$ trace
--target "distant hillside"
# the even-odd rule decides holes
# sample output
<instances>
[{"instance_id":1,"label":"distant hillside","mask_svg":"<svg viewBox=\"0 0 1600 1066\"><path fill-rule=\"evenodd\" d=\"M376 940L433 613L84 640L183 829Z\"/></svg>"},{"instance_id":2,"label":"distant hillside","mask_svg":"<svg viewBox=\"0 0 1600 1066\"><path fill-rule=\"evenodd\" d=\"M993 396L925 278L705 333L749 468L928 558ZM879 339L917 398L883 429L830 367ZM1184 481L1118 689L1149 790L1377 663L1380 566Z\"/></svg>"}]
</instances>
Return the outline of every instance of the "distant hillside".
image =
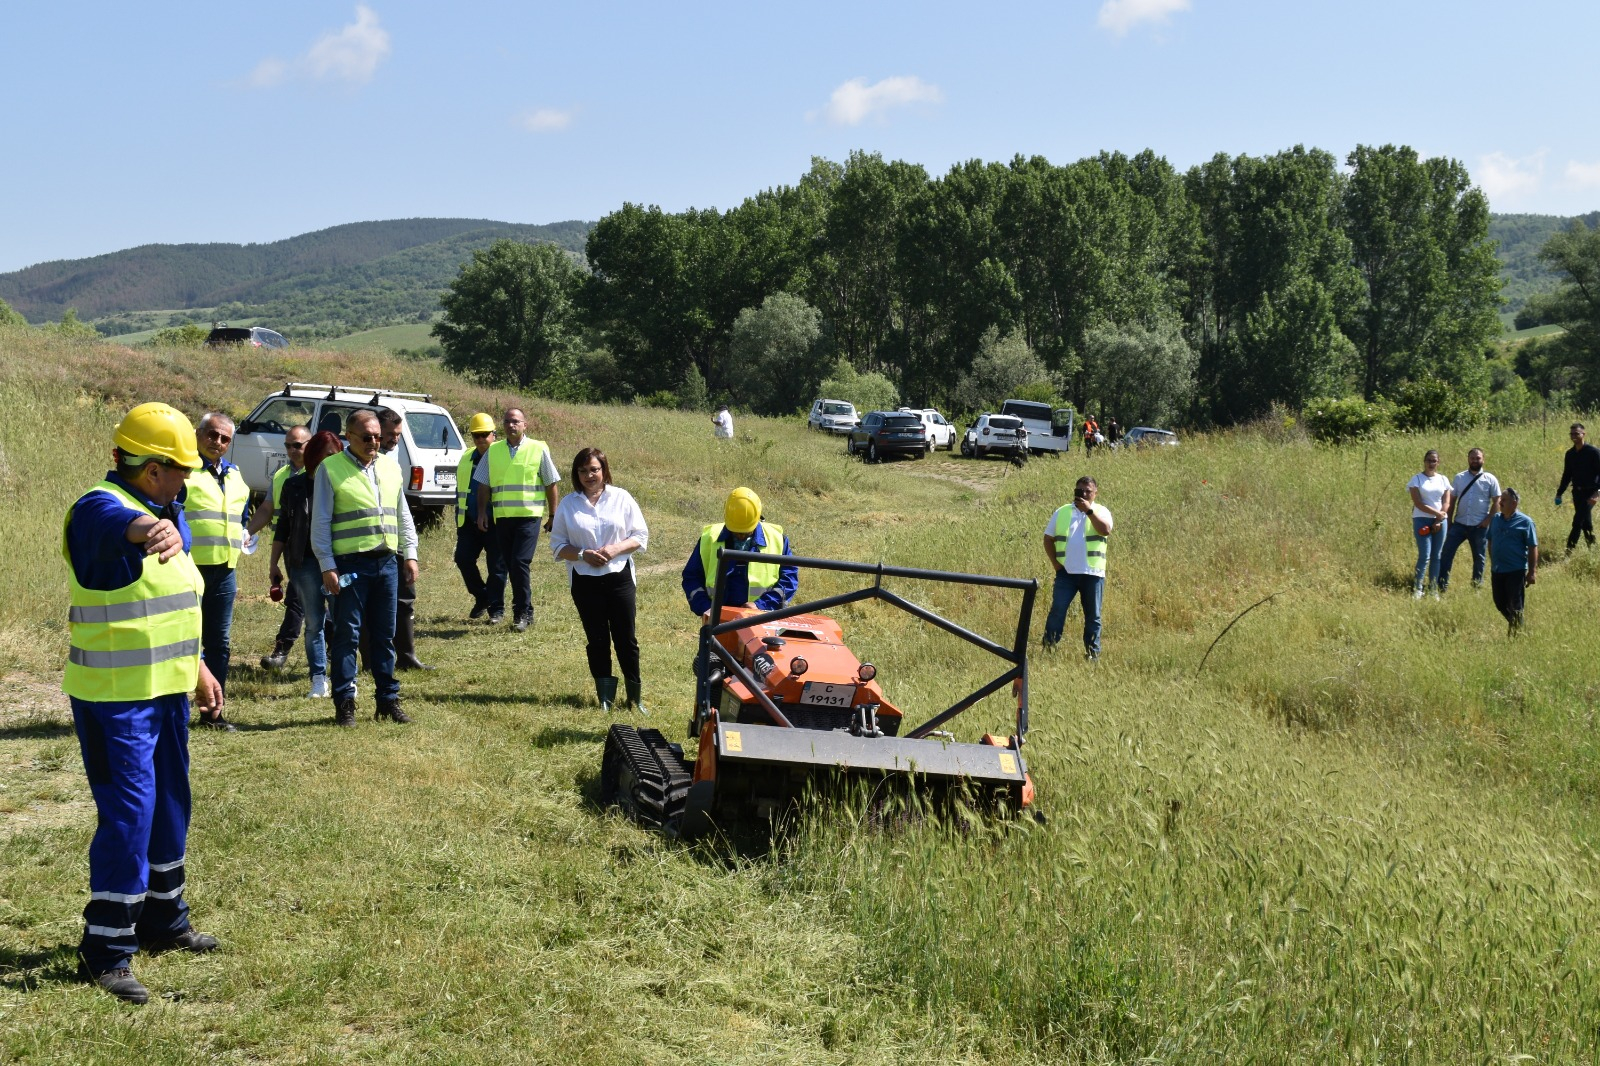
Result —
<instances>
[{"instance_id":1,"label":"distant hillside","mask_svg":"<svg viewBox=\"0 0 1600 1066\"><path fill-rule=\"evenodd\" d=\"M1572 217L1528 214L1493 214L1490 223L1490 237L1498 242L1498 255L1502 263L1501 276L1504 282L1502 293L1506 300L1503 312L1513 316L1532 295L1553 291L1558 281L1538 259L1538 251L1550 236L1570 224ZM1576 217L1592 227L1600 224L1600 210Z\"/></svg>"},{"instance_id":2,"label":"distant hillside","mask_svg":"<svg viewBox=\"0 0 1600 1066\"><path fill-rule=\"evenodd\" d=\"M437 308L436 298L471 252L501 238L549 242L581 255L590 223L575 221L536 226L471 219L411 219L347 224L267 244L148 245L87 259L49 262L0 275L0 296L35 323L58 318L70 306L89 322L154 310L217 309L225 318L272 317L275 325L349 331L427 315ZM164 315L161 322L125 322L129 329L166 324Z\"/></svg>"}]
</instances>

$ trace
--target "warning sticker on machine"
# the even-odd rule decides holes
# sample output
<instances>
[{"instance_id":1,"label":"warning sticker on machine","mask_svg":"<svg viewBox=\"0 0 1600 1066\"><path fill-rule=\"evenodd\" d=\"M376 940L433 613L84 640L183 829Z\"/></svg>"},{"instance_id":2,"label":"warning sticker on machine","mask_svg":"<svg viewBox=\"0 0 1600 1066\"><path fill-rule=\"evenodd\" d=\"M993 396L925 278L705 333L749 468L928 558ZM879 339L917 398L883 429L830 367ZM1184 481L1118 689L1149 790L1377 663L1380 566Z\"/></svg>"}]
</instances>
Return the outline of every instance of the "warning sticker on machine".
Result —
<instances>
[{"instance_id":1,"label":"warning sticker on machine","mask_svg":"<svg viewBox=\"0 0 1600 1066\"><path fill-rule=\"evenodd\" d=\"M730 752L742 752L742 743L741 732L734 730L726 730L724 733L726 750Z\"/></svg>"},{"instance_id":2,"label":"warning sticker on machine","mask_svg":"<svg viewBox=\"0 0 1600 1066\"><path fill-rule=\"evenodd\" d=\"M999 753L999 764L1003 773L1013 774L1017 771L1015 756L1010 752L1003 751Z\"/></svg>"}]
</instances>

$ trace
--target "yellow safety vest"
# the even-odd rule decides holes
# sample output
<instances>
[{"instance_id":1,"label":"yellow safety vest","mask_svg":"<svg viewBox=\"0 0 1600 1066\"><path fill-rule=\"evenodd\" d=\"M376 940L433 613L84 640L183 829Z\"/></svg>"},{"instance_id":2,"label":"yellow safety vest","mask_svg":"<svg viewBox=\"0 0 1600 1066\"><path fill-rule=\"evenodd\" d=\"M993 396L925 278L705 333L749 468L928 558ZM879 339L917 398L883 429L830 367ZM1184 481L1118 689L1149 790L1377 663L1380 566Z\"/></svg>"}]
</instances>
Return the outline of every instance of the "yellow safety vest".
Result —
<instances>
[{"instance_id":1,"label":"yellow safety vest","mask_svg":"<svg viewBox=\"0 0 1600 1066\"><path fill-rule=\"evenodd\" d=\"M235 568L242 552L244 533L243 519L250 492L238 467L230 467L221 486L211 471L204 468L194 472L188 480L184 514L191 530L192 555L196 566L223 565Z\"/></svg>"},{"instance_id":2,"label":"yellow safety vest","mask_svg":"<svg viewBox=\"0 0 1600 1066\"><path fill-rule=\"evenodd\" d=\"M467 449L458 464L456 483L456 527L461 528L469 519L476 523L476 515L468 516L466 512L468 496L471 488L471 481L474 471L473 457L477 454L475 449Z\"/></svg>"},{"instance_id":3,"label":"yellow safety vest","mask_svg":"<svg viewBox=\"0 0 1600 1066\"><path fill-rule=\"evenodd\" d=\"M399 510L403 479L398 465L388 456L380 454L373 460L379 484L374 486L366 471L350 451L344 451L325 460L333 493L331 532L334 556L343 556L385 548L392 552L399 549Z\"/></svg>"},{"instance_id":4,"label":"yellow safety vest","mask_svg":"<svg viewBox=\"0 0 1600 1066\"><path fill-rule=\"evenodd\" d=\"M145 556L139 580L114 591L90 590L79 584L67 544L67 533L76 503L63 522L62 553L68 564L70 591L69 630L69 657L63 679L63 690L70 696L97 702L145 700L160 696L193 691L199 679L202 579L190 555L182 551L163 564L153 556ZM109 493L131 509L150 514L149 506L110 482L102 482L89 491Z\"/></svg>"},{"instance_id":5,"label":"yellow safety vest","mask_svg":"<svg viewBox=\"0 0 1600 1066\"><path fill-rule=\"evenodd\" d=\"M492 516L497 519L504 518L543 517L545 510L546 491L539 477L543 457L548 449L544 441L525 438L513 456L506 441L496 441L490 447L484 461L489 462L489 481Z\"/></svg>"},{"instance_id":6,"label":"yellow safety vest","mask_svg":"<svg viewBox=\"0 0 1600 1066\"><path fill-rule=\"evenodd\" d=\"M1106 569L1107 537L1097 532L1084 516L1084 538L1087 569L1093 574L1104 576ZM1063 529L1063 517L1068 524L1065 528L1069 529L1076 508L1069 504L1058 509L1055 515L1055 527L1058 531ZM1068 534L1059 532L1055 536L1056 559L1065 566L1067 555Z\"/></svg>"},{"instance_id":7,"label":"yellow safety vest","mask_svg":"<svg viewBox=\"0 0 1600 1066\"><path fill-rule=\"evenodd\" d=\"M286 463L274 472L271 487L271 498L275 511L281 504L281 495L283 485L288 478L297 472L290 464Z\"/></svg>"},{"instance_id":8,"label":"yellow safety vest","mask_svg":"<svg viewBox=\"0 0 1600 1066\"><path fill-rule=\"evenodd\" d=\"M717 571L716 553L720 545L719 538L725 526L720 523L703 527L699 547L707 595L713 597ZM782 563L749 563L747 567L748 590L746 603L753 603L779 583ZM758 523L766 543L758 549L763 554L782 557L784 533L780 525L764 522Z\"/></svg>"}]
</instances>

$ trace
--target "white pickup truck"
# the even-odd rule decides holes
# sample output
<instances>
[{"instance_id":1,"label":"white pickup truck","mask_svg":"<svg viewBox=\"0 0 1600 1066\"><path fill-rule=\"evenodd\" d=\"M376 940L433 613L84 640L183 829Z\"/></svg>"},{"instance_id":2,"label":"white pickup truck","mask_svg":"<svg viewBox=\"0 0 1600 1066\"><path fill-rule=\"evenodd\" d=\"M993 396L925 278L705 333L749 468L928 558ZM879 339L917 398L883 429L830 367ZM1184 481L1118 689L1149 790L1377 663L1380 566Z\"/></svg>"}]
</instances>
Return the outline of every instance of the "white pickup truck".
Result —
<instances>
[{"instance_id":1,"label":"white pickup truck","mask_svg":"<svg viewBox=\"0 0 1600 1066\"><path fill-rule=\"evenodd\" d=\"M291 382L281 391L264 398L248 417L238 422L227 458L240 467L248 487L259 494L269 491L273 474L286 463L285 434L292 426L304 426L314 433L326 429L342 436L346 419L353 410L386 407L404 415L403 433L394 454L404 476L408 503L420 522L430 509L454 507L456 470L465 446L449 411L433 402L431 395L364 387Z\"/></svg>"}]
</instances>

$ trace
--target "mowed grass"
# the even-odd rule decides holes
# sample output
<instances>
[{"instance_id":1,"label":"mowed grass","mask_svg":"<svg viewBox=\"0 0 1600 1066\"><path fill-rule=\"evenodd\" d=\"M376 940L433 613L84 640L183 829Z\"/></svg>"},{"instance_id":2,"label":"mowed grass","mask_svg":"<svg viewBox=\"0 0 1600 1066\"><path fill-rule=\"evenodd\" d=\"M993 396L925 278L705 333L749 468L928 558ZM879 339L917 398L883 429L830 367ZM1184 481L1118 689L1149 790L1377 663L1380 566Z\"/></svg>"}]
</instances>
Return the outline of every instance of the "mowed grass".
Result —
<instances>
[{"instance_id":1,"label":"mowed grass","mask_svg":"<svg viewBox=\"0 0 1600 1066\"><path fill-rule=\"evenodd\" d=\"M385 350L405 349L410 350L421 350L433 346L437 343L430 333L431 325L427 323L408 323L410 324L386 326L358 332L323 342L326 348L337 351L346 351L370 348Z\"/></svg>"},{"instance_id":2,"label":"mowed grass","mask_svg":"<svg viewBox=\"0 0 1600 1066\"><path fill-rule=\"evenodd\" d=\"M459 416L506 402L423 363L301 350L256 361L62 344L0 332L0 526L13 548L0 591L0 1057L25 1061L886 1062L1588 1061L1596 1057L1596 796L1600 789L1589 612L1600 570L1586 553L1549 567L1531 591L1528 632L1515 641L1460 567L1450 599L1413 604L1406 480L1435 445L1453 474L1474 443L1527 502L1551 555L1559 556L1568 513L1550 509L1564 438L1559 424L1332 449L1241 434L1189 439L1178 450L1008 464L939 458L864 466L795 422L741 418L739 442L716 446L703 415L523 403L563 464L579 446L600 445L651 521L652 547L641 559L640 614L651 722L680 740L689 707L695 630L677 585L682 560L732 484L750 484L805 554L1045 578L1039 533L1079 471L1092 470L1114 515L1103 662L1092 668L1070 650L1033 656L1029 757L1046 821L946 827L931 819L884 822L851 804L793 819L768 847L673 845L595 808L604 719L595 707L564 573L542 549L534 568L538 626L525 636L468 623L448 526L424 532L419 653L439 669L403 677L412 728L378 727L334 731L327 702L306 700L304 666L272 677L254 668L277 623L261 554L244 561L229 703L240 734L195 734L190 898L198 923L225 940L217 957L139 959L138 972L162 999L136 1012L71 981L93 816L63 698L53 693L65 647L60 514L104 470L110 430L127 404L148 397L242 412L283 380L354 381L436 393ZM848 634L909 714L929 713L976 682L986 665L914 621L871 604L842 613ZM1004 641L1014 625L1016 597L896 583L908 594ZM992 699L957 722L963 737L1006 728L1013 709ZM1207 648L1238 611L1276 592L1225 635L1197 673ZM806 576L806 594L844 588L841 578ZM1035 648L1049 595L1042 587L1032 624Z\"/></svg>"}]
</instances>

